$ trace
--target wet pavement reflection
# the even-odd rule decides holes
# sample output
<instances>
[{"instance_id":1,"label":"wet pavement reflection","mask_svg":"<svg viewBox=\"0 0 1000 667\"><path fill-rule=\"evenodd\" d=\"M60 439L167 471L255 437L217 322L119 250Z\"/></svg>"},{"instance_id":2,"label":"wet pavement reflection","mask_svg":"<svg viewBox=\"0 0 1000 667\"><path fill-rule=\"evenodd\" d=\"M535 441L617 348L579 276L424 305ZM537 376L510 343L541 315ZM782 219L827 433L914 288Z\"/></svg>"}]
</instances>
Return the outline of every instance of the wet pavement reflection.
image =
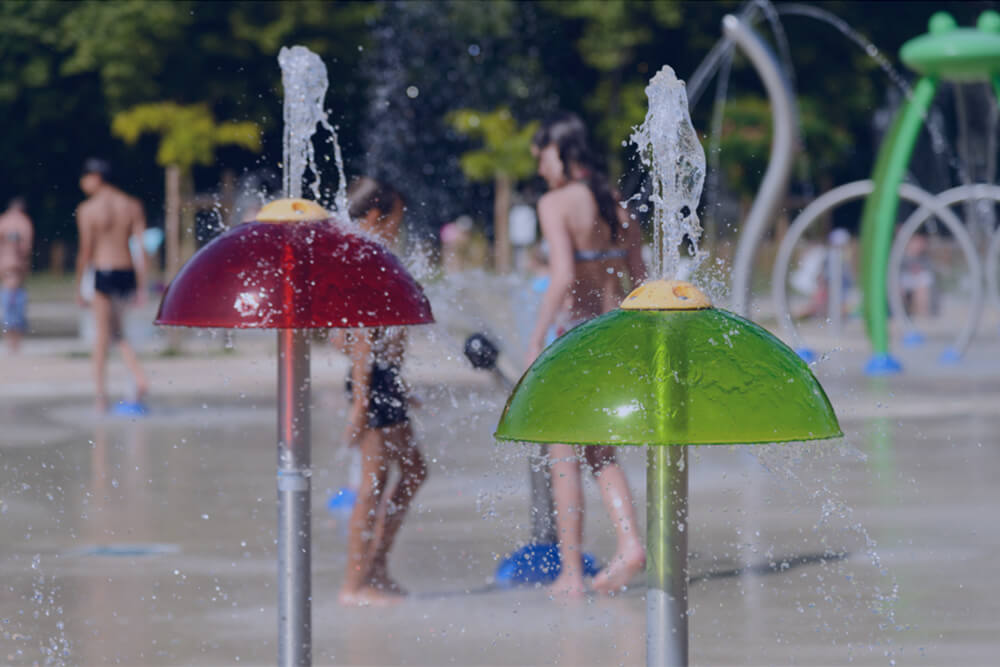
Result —
<instances>
[{"instance_id":1,"label":"wet pavement reflection","mask_svg":"<svg viewBox=\"0 0 1000 667\"><path fill-rule=\"evenodd\" d=\"M691 652L693 664L953 664L990 664L996 653L996 619L1000 617L1000 566L994 556L1000 528L989 512L1000 503L1000 487L993 482L1000 458L995 437L1000 417L989 410L901 416L895 408L934 402L934 384L900 382L849 389L834 378L827 383L848 435L841 443L695 449L691 459ZM274 407L264 398L197 400L174 395L146 419L93 419L83 401L34 399L3 409L5 437L0 440L0 662L5 664L142 665L274 664L275 649ZM344 609L335 604L345 557L344 518L326 511L326 499L346 481L346 460L336 441L345 400L337 390L317 391L314 415L314 660L318 665L643 665L645 604L641 579L621 595L572 603L550 599L544 589L497 590L490 580L499 558L522 542L531 531L523 450L494 444L488 436L504 399L499 390L483 385L421 388L425 405L414 418L431 470L392 556L394 574L414 595L389 609ZM613 551L614 533L603 511L587 513L586 547L604 558ZM633 489L641 494L644 458L640 449L622 452ZM597 489L588 482L588 508L599 509ZM998 394L984 383L978 397Z\"/></svg>"}]
</instances>

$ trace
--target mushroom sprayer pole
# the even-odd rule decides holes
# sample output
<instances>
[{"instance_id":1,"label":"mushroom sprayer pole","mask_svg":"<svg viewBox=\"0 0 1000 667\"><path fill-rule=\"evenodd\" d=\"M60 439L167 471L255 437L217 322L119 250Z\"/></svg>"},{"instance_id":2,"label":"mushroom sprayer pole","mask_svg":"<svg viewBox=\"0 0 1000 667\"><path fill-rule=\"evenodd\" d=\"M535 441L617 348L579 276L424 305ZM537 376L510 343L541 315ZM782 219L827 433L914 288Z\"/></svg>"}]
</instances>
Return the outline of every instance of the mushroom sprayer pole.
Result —
<instances>
[{"instance_id":1,"label":"mushroom sprayer pole","mask_svg":"<svg viewBox=\"0 0 1000 667\"><path fill-rule=\"evenodd\" d=\"M688 612L687 523L688 489L687 446L661 446L649 445L647 449L647 563L646 568L647 590L647 666L679 666L688 664Z\"/></svg>"},{"instance_id":2,"label":"mushroom sprayer pole","mask_svg":"<svg viewBox=\"0 0 1000 667\"><path fill-rule=\"evenodd\" d=\"M829 400L807 365L791 349L756 324L712 306L710 299L691 284L679 281L656 280L638 287L616 309L580 325L547 347L526 372L509 397L495 434L496 439L514 442L560 442L585 445L647 445L647 666L686 665L688 657L687 536L691 529L688 520L688 445L759 444L840 437L842 433Z\"/></svg>"},{"instance_id":3,"label":"mushroom sprayer pole","mask_svg":"<svg viewBox=\"0 0 1000 667\"><path fill-rule=\"evenodd\" d=\"M278 498L278 667L307 667L311 665L311 490L310 340L306 329L281 328L277 331L278 396L277 494ZM283 145L282 179L286 198L300 198L302 189L301 173L293 162L301 162L295 155L297 127L292 118L296 102L293 95L286 95L283 107L285 121ZM287 248L283 260L297 261ZM284 291L294 289L286 284ZM287 294L289 302L294 296Z\"/></svg>"},{"instance_id":4,"label":"mushroom sprayer pole","mask_svg":"<svg viewBox=\"0 0 1000 667\"><path fill-rule=\"evenodd\" d=\"M280 667L305 666L311 665L311 575L310 370L308 331L293 329L279 329L277 334L278 386L278 454L277 483L278 505L278 613L279 663Z\"/></svg>"},{"instance_id":5,"label":"mushroom sprayer pole","mask_svg":"<svg viewBox=\"0 0 1000 667\"><path fill-rule=\"evenodd\" d=\"M647 525L646 551L647 607L647 667L680 667L688 665L688 456L687 445L662 445L672 440L671 434L687 434L689 362L685 336L668 336L664 330L658 330L655 335L658 350L654 357L654 371L658 379L655 394L656 409L663 417L657 424L657 444L647 445L646 485ZM670 292L668 301L654 304L681 310L691 307L705 307L711 304L700 294L682 292L680 297ZM654 305L639 302L638 307Z\"/></svg>"},{"instance_id":6,"label":"mushroom sprayer pole","mask_svg":"<svg viewBox=\"0 0 1000 667\"><path fill-rule=\"evenodd\" d=\"M156 320L159 326L277 329L277 456L278 664L282 667L307 667L311 664L310 357L310 330L337 327L399 326L433 322L430 305L420 288L396 257L380 244L361 235L311 200L294 198L272 201L261 208L254 219L234 226L200 249L184 266L165 291Z\"/></svg>"}]
</instances>

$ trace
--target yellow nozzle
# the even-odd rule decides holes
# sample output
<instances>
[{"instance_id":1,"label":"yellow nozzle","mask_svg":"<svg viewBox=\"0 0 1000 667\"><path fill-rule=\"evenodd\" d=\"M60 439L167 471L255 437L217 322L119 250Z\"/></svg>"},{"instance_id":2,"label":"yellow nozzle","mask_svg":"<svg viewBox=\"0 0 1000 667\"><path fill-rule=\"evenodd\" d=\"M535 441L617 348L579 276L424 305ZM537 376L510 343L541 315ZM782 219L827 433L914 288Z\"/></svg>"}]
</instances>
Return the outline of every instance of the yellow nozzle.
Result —
<instances>
[{"instance_id":1,"label":"yellow nozzle","mask_svg":"<svg viewBox=\"0 0 1000 667\"><path fill-rule=\"evenodd\" d=\"M642 285L631 292L623 301L620 307L627 310L694 310L711 308L712 304L709 298L695 286L685 281L671 280L657 280Z\"/></svg>"},{"instance_id":2,"label":"yellow nozzle","mask_svg":"<svg viewBox=\"0 0 1000 667\"><path fill-rule=\"evenodd\" d=\"M310 200L294 198L285 198L270 202L262 207L255 217L255 221L276 223L306 221L319 221L332 217L325 209L315 202Z\"/></svg>"}]
</instances>

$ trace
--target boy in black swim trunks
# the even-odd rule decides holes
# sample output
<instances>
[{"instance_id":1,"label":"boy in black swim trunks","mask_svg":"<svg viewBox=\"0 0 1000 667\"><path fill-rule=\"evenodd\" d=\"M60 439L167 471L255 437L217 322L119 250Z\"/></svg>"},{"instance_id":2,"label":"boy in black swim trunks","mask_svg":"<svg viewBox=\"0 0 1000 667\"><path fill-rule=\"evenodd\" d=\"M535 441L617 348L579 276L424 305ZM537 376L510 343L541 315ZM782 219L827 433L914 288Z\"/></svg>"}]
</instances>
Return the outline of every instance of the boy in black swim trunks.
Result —
<instances>
[{"instance_id":1,"label":"boy in black swim trunks","mask_svg":"<svg viewBox=\"0 0 1000 667\"><path fill-rule=\"evenodd\" d=\"M351 402L345 440L361 449L362 469L361 483L350 520L347 567L339 596L340 603L347 605L370 605L387 604L399 599L404 593L388 574L388 554L412 499L427 475L425 462L415 443L407 413L408 391L400 376L406 341L406 330L400 326L356 330L343 338L343 348L352 360L350 380ZM403 213L403 200L393 189L363 177L353 184L349 192L351 218L359 221L364 230L391 246L397 239ZM393 461L400 466L400 478L394 488L386 489L389 466Z\"/></svg>"},{"instance_id":2,"label":"boy in black swim trunks","mask_svg":"<svg viewBox=\"0 0 1000 667\"><path fill-rule=\"evenodd\" d=\"M106 359L110 342L118 343L124 360L134 379L136 390L136 403L141 402L147 391L147 382L134 350L124 338L122 320L124 306L134 300L140 307L145 302L145 268L141 256L135 261L128 242L134 237L141 240L145 227L145 217L141 203L107 182L111 167L103 159L91 158L86 161L80 181L81 190L89 196L76 210L79 235L79 248L77 260L77 301L82 306L93 306L96 332L93 357L96 388L95 396L98 412L105 412L108 408L106 385ZM95 293L91 305L85 302L79 288L83 274L89 265L95 267Z\"/></svg>"}]
</instances>

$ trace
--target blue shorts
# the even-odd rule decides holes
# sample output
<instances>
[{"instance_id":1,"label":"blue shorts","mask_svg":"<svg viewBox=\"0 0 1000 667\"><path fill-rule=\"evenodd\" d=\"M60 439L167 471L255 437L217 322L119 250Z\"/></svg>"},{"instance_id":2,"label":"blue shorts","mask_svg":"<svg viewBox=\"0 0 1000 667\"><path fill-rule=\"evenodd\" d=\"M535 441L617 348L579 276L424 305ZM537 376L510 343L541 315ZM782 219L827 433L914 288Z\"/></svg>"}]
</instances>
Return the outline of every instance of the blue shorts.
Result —
<instances>
[{"instance_id":1,"label":"blue shorts","mask_svg":"<svg viewBox=\"0 0 1000 667\"><path fill-rule=\"evenodd\" d=\"M2 316L2 328L4 332L10 331L23 333L27 331L27 320L26 316L27 306L27 291L22 288L0 288L0 316Z\"/></svg>"}]
</instances>

